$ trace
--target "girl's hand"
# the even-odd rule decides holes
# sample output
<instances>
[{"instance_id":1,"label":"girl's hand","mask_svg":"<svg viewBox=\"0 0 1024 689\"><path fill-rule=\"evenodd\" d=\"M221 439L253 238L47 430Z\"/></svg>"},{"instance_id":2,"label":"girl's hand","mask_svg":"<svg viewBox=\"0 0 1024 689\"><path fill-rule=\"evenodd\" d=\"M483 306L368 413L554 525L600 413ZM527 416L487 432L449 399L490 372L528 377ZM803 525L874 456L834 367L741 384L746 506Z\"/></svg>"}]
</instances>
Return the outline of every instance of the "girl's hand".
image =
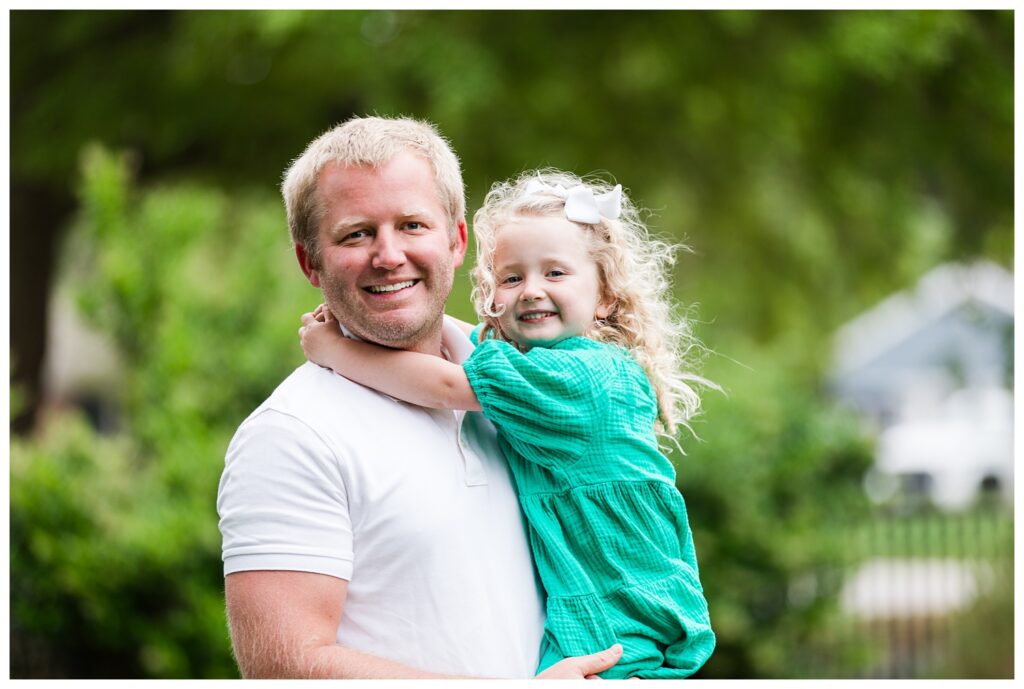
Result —
<instances>
[{"instance_id":1,"label":"girl's hand","mask_svg":"<svg viewBox=\"0 0 1024 689\"><path fill-rule=\"evenodd\" d=\"M321 303L312 313L313 317L318 321L325 322L327 317L325 314L329 314L333 320L333 314L326 308L325 304Z\"/></svg>"},{"instance_id":2,"label":"girl's hand","mask_svg":"<svg viewBox=\"0 0 1024 689\"><path fill-rule=\"evenodd\" d=\"M301 346L308 360L319 365L330 368L328 361L329 355L336 343L343 338L332 312L322 304L314 312L302 314L302 325L298 331Z\"/></svg>"}]
</instances>

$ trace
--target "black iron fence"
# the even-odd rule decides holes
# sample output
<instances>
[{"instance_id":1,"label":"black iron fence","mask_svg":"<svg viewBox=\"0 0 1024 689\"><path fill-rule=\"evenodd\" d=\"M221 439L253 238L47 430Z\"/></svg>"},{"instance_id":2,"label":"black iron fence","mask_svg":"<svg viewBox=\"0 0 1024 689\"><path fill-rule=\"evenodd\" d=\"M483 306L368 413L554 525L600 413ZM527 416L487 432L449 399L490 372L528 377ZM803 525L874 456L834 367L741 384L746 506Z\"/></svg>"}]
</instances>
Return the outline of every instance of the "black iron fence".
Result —
<instances>
[{"instance_id":1,"label":"black iron fence","mask_svg":"<svg viewBox=\"0 0 1024 689\"><path fill-rule=\"evenodd\" d=\"M1013 512L1004 505L992 504L967 513L947 514L931 510L881 511L844 532L841 561L827 564L811 575L811 584L796 584L829 593L835 603L828 612L819 637L812 642L801 676L825 678L986 678L1013 677Z\"/></svg>"}]
</instances>

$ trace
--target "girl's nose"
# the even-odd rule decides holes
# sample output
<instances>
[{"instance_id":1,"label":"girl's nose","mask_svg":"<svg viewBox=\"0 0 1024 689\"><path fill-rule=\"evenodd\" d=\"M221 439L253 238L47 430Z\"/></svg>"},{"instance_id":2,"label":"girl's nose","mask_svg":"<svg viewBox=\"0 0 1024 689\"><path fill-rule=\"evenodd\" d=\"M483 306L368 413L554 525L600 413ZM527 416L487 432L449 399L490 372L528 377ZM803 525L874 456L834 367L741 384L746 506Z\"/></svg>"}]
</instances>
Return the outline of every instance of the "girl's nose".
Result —
<instances>
[{"instance_id":1,"label":"girl's nose","mask_svg":"<svg viewBox=\"0 0 1024 689\"><path fill-rule=\"evenodd\" d=\"M523 301L536 301L542 299L544 296L544 291L537 280L528 279L524 279L522 290L520 294L520 299Z\"/></svg>"},{"instance_id":2,"label":"girl's nose","mask_svg":"<svg viewBox=\"0 0 1024 689\"><path fill-rule=\"evenodd\" d=\"M377 234L373 243L371 261L373 268L383 270L392 270L399 267L405 263L404 249L401 245L401 240L393 230L382 228Z\"/></svg>"}]
</instances>

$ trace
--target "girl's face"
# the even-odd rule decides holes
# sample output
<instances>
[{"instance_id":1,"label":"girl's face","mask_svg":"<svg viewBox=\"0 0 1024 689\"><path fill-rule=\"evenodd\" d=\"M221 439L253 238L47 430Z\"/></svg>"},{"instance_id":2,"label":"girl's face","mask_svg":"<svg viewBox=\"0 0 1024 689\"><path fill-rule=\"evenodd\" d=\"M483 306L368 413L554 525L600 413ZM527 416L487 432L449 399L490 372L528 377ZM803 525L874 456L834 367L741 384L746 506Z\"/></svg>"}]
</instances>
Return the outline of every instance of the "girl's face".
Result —
<instances>
[{"instance_id":1,"label":"girl's face","mask_svg":"<svg viewBox=\"0 0 1024 689\"><path fill-rule=\"evenodd\" d=\"M529 347L548 346L567 338L585 334L596 319L607 317L608 309L601 301L600 279L597 266L590 256L584 231L577 225L563 217L519 216L500 230L497 238L493 264L496 280L495 307L505 306L499 320L506 336L518 343Z\"/></svg>"}]
</instances>

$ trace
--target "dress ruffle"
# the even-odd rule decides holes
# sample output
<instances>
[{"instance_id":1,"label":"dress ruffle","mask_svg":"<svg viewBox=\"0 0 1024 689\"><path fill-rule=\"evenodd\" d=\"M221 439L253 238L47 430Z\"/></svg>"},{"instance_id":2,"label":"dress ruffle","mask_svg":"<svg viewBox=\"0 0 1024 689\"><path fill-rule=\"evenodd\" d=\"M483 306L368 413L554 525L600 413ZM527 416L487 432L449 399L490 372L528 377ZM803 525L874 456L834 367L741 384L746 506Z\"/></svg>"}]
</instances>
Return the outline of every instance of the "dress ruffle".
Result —
<instances>
[{"instance_id":1,"label":"dress ruffle","mask_svg":"<svg viewBox=\"0 0 1024 689\"><path fill-rule=\"evenodd\" d=\"M520 501L538 553L537 563L550 595L604 594L622 587L673 575L680 568L691 569L687 563L687 552L692 551L684 501L675 486L661 481L617 481L575 487L558 493L548 492L520 495ZM544 544L557 544L550 549Z\"/></svg>"},{"instance_id":2,"label":"dress ruffle","mask_svg":"<svg viewBox=\"0 0 1024 689\"><path fill-rule=\"evenodd\" d=\"M623 656L617 665L601 674L607 679L635 676L652 679L680 679L693 675L707 660L715 648L715 637L711 629L705 600L698 584L684 572L678 572L659 580L621 588L604 595L550 596L547 601L547 649L539 671L564 658L591 654L605 649L617 642L623 645Z\"/></svg>"}]
</instances>

